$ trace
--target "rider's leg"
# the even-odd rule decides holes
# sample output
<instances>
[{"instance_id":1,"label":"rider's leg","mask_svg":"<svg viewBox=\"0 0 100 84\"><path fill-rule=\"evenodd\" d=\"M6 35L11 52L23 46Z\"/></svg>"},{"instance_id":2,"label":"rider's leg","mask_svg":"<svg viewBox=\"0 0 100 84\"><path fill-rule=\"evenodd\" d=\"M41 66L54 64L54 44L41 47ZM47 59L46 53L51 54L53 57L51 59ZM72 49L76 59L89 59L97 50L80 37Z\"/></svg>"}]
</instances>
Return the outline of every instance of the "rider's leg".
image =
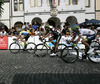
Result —
<instances>
[{"instance_id":1,"label":"rider's leg","mask_svg":"<svg viewBox=\"0 0 100 84\"><path fill-rule=\"evenodd\" d=\"M90 45L86 42L89 40L85 39L81 39L83 40L81 41L83 44L89 48Z\"/></svg>"},{"instance_id":2,"label":"rider's leg","mask_svg":"<svg viewBox=\"0 0 100 84\"><path fill-rule=\"evenodd\" d=\"M49 41L53 44L55 45L55 42L51 41L55 39L52 37L48 39L50 40Z\"/></svg>"},{"instance_id":3,"label":"rider's leg","mask_svg":"<svg viewBox=\"0 0 100 84\"><path fill-rule=\"evenodd\" d=\"M87 41L89 40L85 39L82 39L81 43L82 41L82 44L86 45L85 46L85 54L86 56L89 49L90 46L88 42Z\"/></svg>"},{"instance_id":4,"label":"rider's leg","mask_svg":"<svg viewBox=\"0 0 100 84\"><path fill-rule=\"evenodd\" d=\"M81 35L79 35L77 41L76 39L76 43L75 43L76 45L79 41L81 37Z\"/></svg>"},{"instance_id":5,"label":"rider's leg","mask_svg":"<svg viewBox=\"0 0 100 84\"><path fill-rule=\"evenodd\" d=\"M56 41L55 46L54 53L56 53L58 48L58 43L60 42Z\"/></svg>"}]
</instances>

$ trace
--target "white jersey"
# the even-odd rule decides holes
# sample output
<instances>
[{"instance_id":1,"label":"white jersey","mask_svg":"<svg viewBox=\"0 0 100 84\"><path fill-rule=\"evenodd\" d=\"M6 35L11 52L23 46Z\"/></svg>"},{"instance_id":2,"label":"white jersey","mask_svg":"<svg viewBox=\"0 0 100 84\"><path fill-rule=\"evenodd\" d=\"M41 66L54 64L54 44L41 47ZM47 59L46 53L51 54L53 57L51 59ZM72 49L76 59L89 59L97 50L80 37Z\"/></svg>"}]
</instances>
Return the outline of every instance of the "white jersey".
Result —
<instances>
[{"instance_id":1,"label":"white jersey","mask_svg":"<svg viewBox=\"0 0 100 84\"><path fill-rule=\"evenodd\" d=\"M88 29L79 29L80 33L80 35L92 35L96 33L92 30Z\"/></svg>"}]
</instances>

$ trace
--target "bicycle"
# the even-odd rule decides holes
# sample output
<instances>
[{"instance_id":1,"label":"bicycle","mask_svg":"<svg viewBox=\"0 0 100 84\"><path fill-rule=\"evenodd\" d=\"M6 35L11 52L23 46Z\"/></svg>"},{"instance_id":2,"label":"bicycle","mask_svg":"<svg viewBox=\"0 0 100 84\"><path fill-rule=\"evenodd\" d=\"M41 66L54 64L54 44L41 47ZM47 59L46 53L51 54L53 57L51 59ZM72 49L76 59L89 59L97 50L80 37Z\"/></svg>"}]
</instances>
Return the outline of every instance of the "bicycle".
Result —
<instances>
[{"instance_id":1,"label":"bicycle","mask_svg":"<svg viewBox=\"0 0 100 84\"><path fill-rule=\"evenodd\" d=\"M46 39L42 39L41 42L44 42L37 45L36 46L34 50L34 54L39 57L43 57L49 54L49 51L51 54L54 50L54 46L53 44L52 49L48 44L48 42L51 43L49 42L51 41L46 41ZM68 47L64 44L58 44L57 56L60 57L61 55L61 50L66 47L66 48Z\"/></svg>"},{"instance_id":2,"label":"bicycle","mask_svg":"<svg viewBox=\"0 0 100 84\"><path fill-rule=\"evenodd\" d=\"M66 48L63 49L61 53L61 58L64 61L68 63L74 63L76 60L80 58L80 55L82 57L84 56L84 52L82 51L83 50L78 47L78 45L75 46L73 46L74 42L71 43L71 42L69 42L69 46L67 46L67 49ZM89 46L94 47L94 51L91 53L88 54L87 57L91 62L93 62L93 63L100 63L100 43L98 41L94 40L92 41L91 45ZM66 53L66 52L68 52ZM68 42L67 42L68 43ZM68 50L67 50L68 49ZM82 59L82 58L81 59Z\"/></svg>"},{"instance_id":3,"label":"bicycle","mask_svg":"<svg viewBox=\"0 0 100 84\"><path fill-rule=\"evenodd\" d=\"M25 42L28 44L24 45L24 41L23 43L19 38L18 40L14 39L13 40L14 42L10 44L9 49L11 53L15 53L15 54L19 52L21 49L22 51L22 49L27 51L28 53L32 54L34 51L34 47L35 49L36 44L32 42L27 42L29 41ZM26 48L23 47L26 46Z\"/></svg>"}]
</instances>

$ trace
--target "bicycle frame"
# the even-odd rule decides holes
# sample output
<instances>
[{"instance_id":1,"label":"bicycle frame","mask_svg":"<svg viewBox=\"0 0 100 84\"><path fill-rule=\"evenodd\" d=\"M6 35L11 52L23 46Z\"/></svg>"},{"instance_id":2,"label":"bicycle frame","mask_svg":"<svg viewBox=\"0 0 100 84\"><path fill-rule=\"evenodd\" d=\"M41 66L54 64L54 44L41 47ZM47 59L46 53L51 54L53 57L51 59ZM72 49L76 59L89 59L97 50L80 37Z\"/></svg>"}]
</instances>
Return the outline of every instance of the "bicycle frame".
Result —
<instances>
[{"instance_id":1,"label":"bicycle frame","mask_svg":"<svg viewBox=\"0 0 100 84\"><path fill-rule=\"evenodd\" d=\"M42 50L45 44L47 47L48 48L51 50L52 50L51 47L46 43L48 42L52 42L50 41L46 41L45 39L45 42L43 42Z\"/></svg>"},{"instance_id":2,"label":"bicycle frame","mask_svg":"<svg viewBox=\"0 0 100 84\"><path fill-rule=\"evenodd\" d=\"M78 51L78 57L84 55L84 51L83 53L82 49L79 48L78 44L75 46Z\"/></svg>"}]
</instances>

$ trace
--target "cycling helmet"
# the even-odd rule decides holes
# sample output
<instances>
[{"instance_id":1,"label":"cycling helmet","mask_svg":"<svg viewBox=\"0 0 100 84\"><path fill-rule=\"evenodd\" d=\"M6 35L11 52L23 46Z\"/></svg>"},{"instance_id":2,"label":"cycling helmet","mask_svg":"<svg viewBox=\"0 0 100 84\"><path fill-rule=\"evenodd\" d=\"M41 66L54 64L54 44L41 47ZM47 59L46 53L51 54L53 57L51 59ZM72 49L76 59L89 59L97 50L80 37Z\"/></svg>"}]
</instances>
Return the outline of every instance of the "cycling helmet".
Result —
<instances>
[{"instance_id":1,"label":"cycling helmet","mask_svg":"<svg viewBox=\"0 0 100 84\"><path fill-rule=\"evenodd\" d=\"M76 24L72 26L72 31L79 29L79 26Z\"/></svg>"},{"instance_id":2,"label":"cycling helmet","mask_svg":"<svg viewBox=\"0 0 100 84\"><path fill-rule=\"evenodd\" d=\"M48 24L47 26L46 24L45 29L49 29L50 28Z\"/></svg>"}]
</instances>

